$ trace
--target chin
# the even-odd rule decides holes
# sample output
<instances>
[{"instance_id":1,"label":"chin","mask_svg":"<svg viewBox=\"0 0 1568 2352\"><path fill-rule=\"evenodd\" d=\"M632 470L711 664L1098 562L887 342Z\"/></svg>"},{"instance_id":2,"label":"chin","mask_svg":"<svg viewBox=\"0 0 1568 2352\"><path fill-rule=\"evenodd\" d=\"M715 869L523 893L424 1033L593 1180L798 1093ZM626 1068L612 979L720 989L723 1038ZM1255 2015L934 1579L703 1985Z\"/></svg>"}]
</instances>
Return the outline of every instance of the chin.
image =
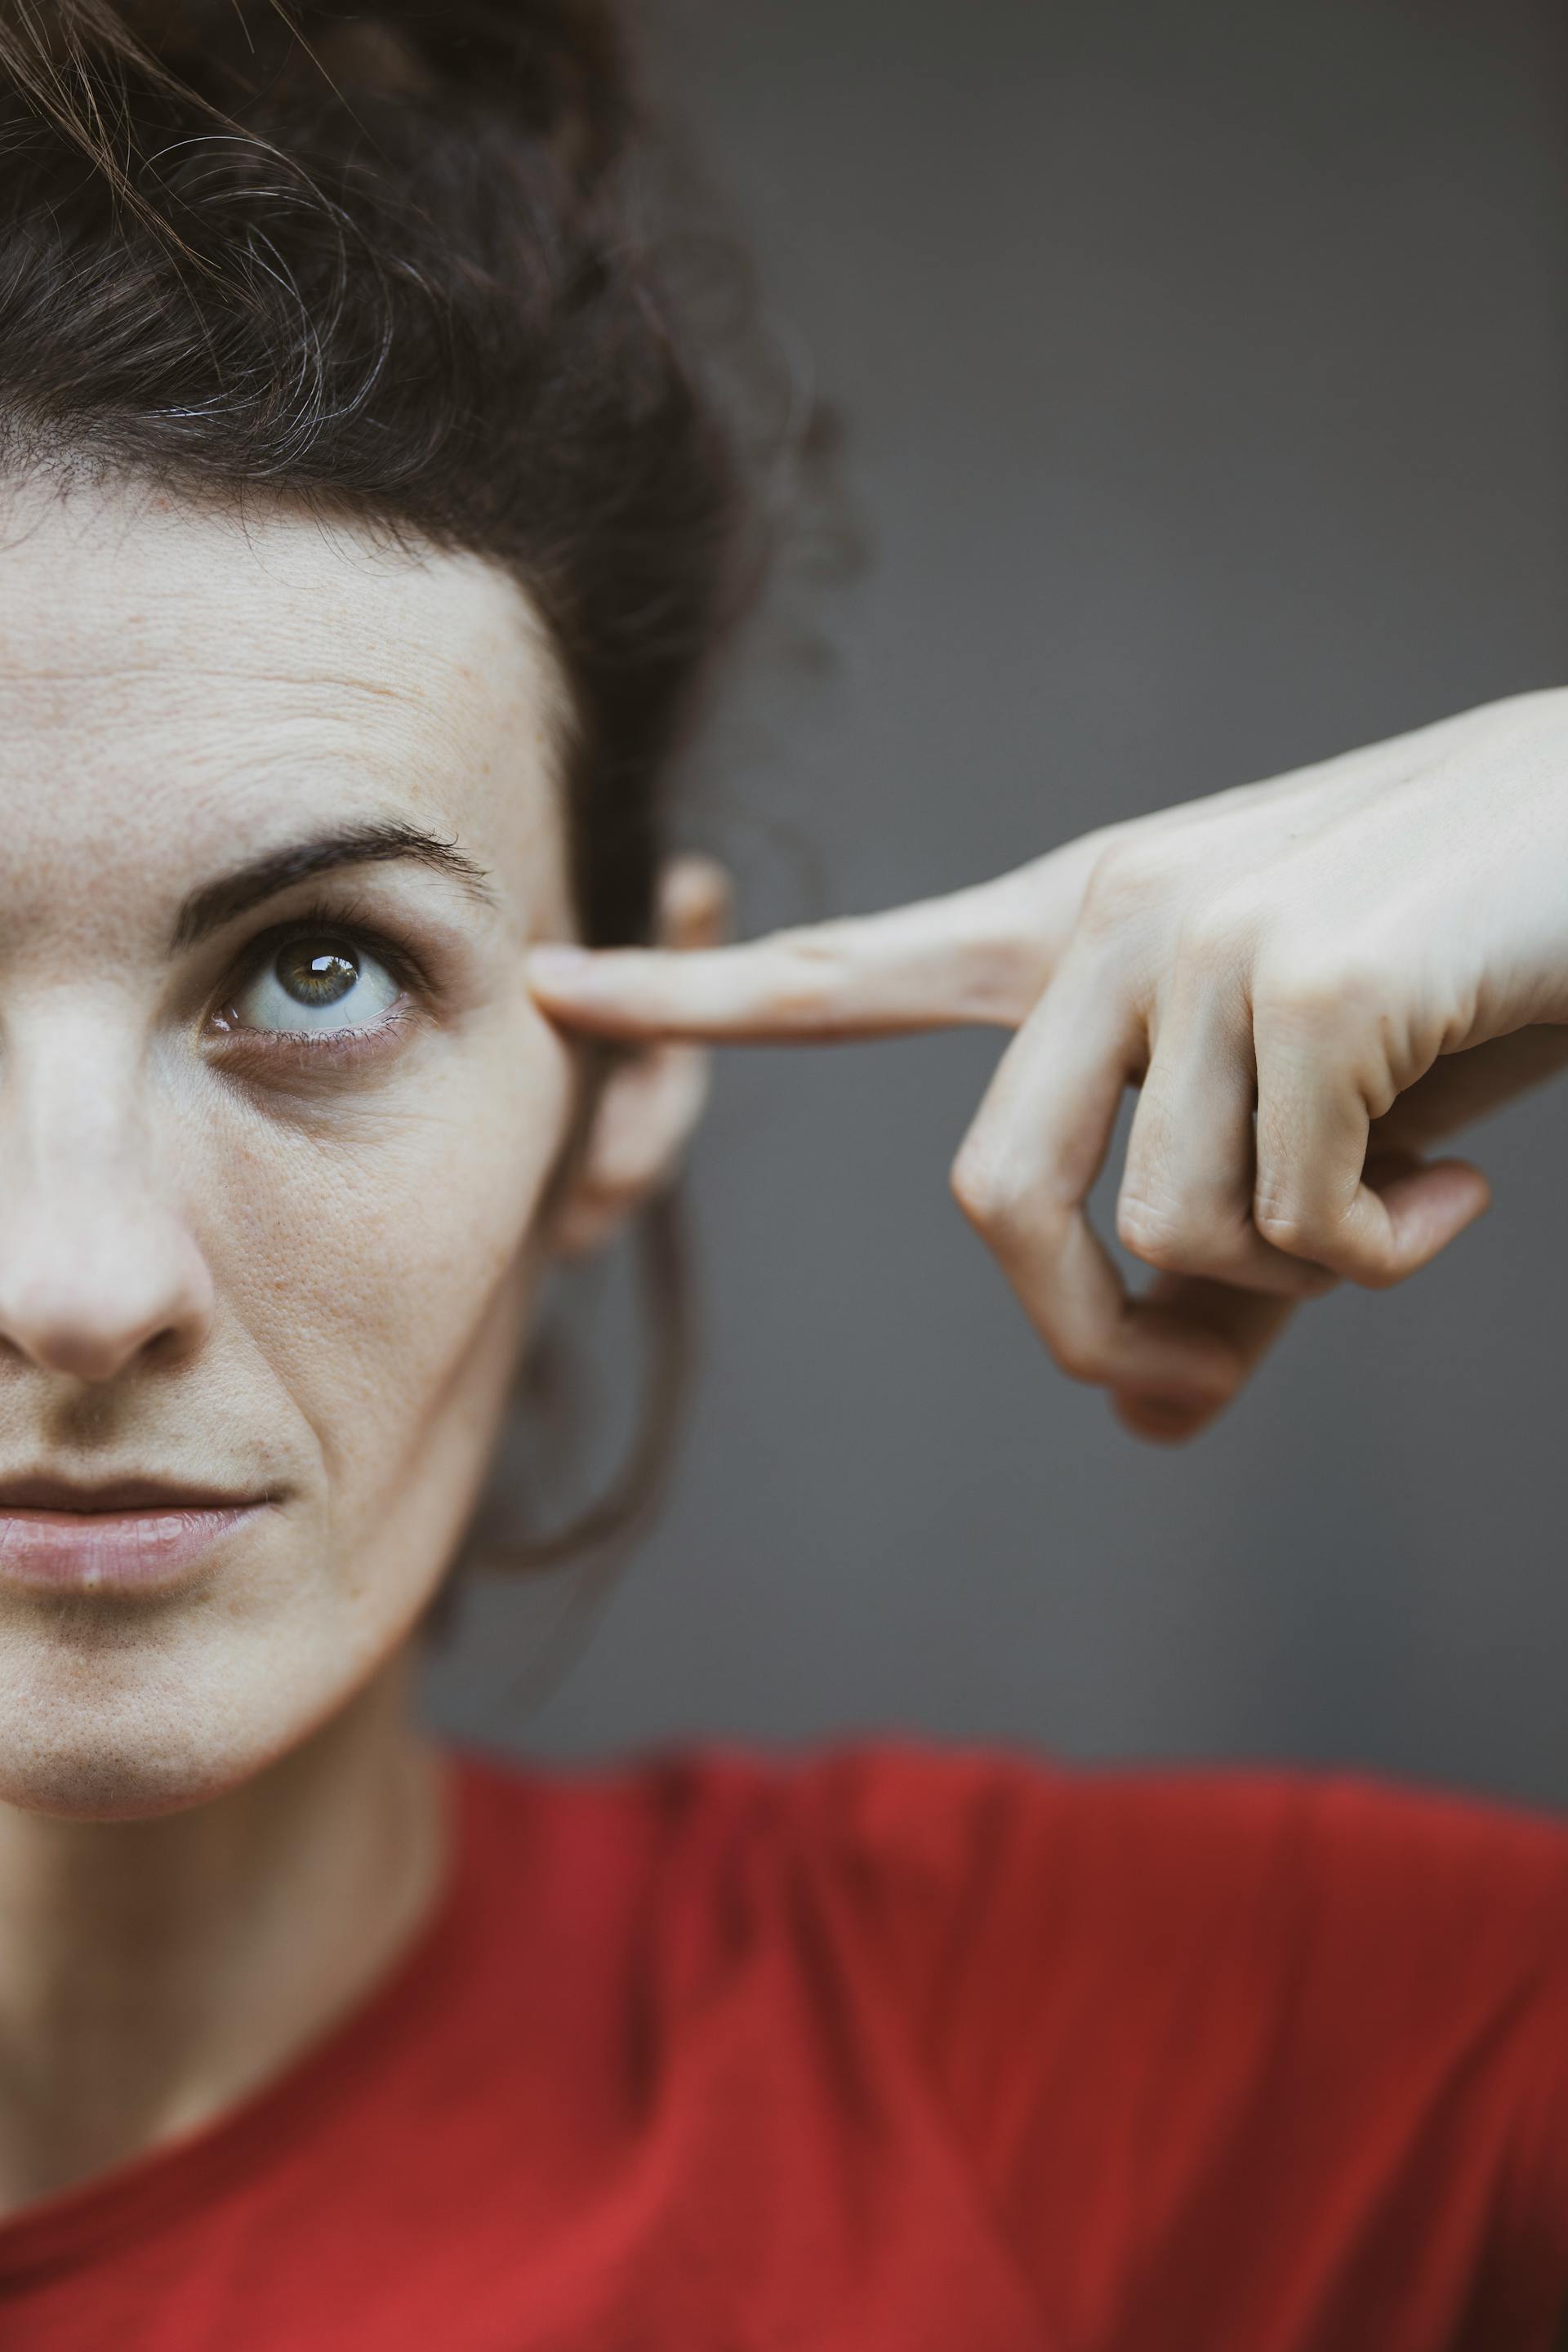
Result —
<instances>
[{"instance_id":1,"label":"chin","mask_svg":"<svg viewBox=\"0 0 1568 2352\"><path fill-rule=\"evenodd\" d=\"M263 1636L249 1643L215 1639L215 1628L158 1626L154 1612L133 1612L84 1629L54 1623L5 1624L0 1638L0 1803L76 1820L151 1819L212 1802L250 1780L301 1742L332 1706L333 1693L317 1672L306 1681L289 1672L291 1644Z\"/></svg>"},{"instance_id":2,"label":"chin","mask_svg":"<svg viewBox=\"0 0 1568 2352\"><path fill-rule=\"evenodd\" d=\"M20 1737L11 1728L0 1744L0 1803L27 1811L77 1821L149 1820L195 1808L226 1794L260 1769L263 1759L251 1765L232 1748L221 1758L200 1750L195 1742L160 1736L158 1727L131 1721L95 1725L52 1715L48 1720L26 1727Z\"/></svg>"},{"instance_id":3,"label":"chin","mask_svg":"<svg viewBox=\"0 0 1568 2352\"><path fill-rule=\"evenodd\" d=\"M113 1736L72 1736L71 1727L51 1727L37 1740L23 1743L8 1738L0 1748L0 1802L23 1811L79 1822L114 1822L154 1819L195 1808L222 1795L247 1775L216 1770L212 1760L153 1749L130 1735L118 1742Z\"/></svg>"}]
</instances>

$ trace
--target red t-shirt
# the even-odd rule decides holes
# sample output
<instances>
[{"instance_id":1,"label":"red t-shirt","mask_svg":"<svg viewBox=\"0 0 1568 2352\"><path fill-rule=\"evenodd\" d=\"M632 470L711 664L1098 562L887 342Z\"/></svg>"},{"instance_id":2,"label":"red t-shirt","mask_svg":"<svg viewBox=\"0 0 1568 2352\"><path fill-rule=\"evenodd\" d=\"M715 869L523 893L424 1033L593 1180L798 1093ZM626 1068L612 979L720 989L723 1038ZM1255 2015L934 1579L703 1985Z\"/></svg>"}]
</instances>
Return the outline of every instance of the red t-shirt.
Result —
<instances>
[{"instance_id":1,"label":"red t-shirt","mask_svg":"<svg viewBox=\"0 0 1568 2352\"><path fill-rule=\"evenodd\" d=\"M456 1863L439 1909L386 1979L269 2086L200 2131L0 2223L0 2344L9 2352L1547 2352L1568 2302L1568 1824L1461 1799L1285 1774L1068 1770L1018 1750L866 1738L813 1750L673 1746L593 1769L459 1759Z\"/></svg>"}]
</instances>

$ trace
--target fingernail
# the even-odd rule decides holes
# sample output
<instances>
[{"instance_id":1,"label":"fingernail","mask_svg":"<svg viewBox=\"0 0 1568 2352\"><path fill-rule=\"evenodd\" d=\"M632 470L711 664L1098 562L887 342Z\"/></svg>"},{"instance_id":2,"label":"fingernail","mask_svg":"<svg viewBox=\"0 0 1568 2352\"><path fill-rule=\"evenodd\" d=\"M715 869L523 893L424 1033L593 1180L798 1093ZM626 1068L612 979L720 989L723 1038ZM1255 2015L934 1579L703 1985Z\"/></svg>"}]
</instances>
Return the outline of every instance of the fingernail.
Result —
<instances>
[{"instance_id":1,"label":"fingernail","mask_svg":"<svg viewBox=\"0 0 1568 2352\"><path fill-rule=\"evenodd\" d=\"M571 943L559 942L542 945L531 950L528 957L529 976L546 987L556 985L567 987L582 983L594 963L591 952Z\"/></svg>"}]
</instances>

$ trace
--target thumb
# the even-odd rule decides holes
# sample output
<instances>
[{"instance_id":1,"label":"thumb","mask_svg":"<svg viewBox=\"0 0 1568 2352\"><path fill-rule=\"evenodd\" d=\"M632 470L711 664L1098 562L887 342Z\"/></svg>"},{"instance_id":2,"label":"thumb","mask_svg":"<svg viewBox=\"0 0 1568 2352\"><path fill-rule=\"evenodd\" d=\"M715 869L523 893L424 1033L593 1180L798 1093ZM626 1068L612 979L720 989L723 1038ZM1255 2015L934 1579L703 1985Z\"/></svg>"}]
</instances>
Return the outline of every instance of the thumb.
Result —
<instances>
[{"instance_id":1,"label":"thumb","mask_svg":"<svg viewBox=\"0 0 1568 2352\"><path fill-rule=\"evenodd\" d=\"M1425 1162L1414 1152L1388 1150L1369 1155L1363 1181L1381 1197L1394 1227L1398 1258L1405 1268L1427 1264L1491 1206L1489 1181L1476 1164L1454 1156Z\"/></svg>"}]
</instances>

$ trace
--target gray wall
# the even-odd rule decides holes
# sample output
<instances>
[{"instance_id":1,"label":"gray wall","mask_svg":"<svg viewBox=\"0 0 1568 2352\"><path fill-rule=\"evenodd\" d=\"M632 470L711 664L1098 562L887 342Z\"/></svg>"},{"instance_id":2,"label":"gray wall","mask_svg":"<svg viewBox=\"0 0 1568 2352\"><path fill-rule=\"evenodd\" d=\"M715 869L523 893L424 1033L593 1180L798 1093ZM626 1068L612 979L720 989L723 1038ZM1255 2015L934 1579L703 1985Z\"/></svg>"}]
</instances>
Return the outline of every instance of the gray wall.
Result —
<instances>
[{"instance_id":1,"label":"gray wall","mask_svg":"<svg viewBox=\"0 0 1568 2352\"><path fill-rule=\"evenodd\" d=\"M929 894L1001 869L1103 820L1259 776L1568 673L1568 267L1561 13L1540 0L691 0L659 10L670 77L757 247L771 305L853 422L852 477L874 558L828 613L838 661L825 683L795 683L731 761L717 836L742 862L744 927ZM1271 1758L1360 1766L1561 1803L1568 1795L1566 1087L1542 1091L1474 1134L1497 1205L1438 1265L1393 1294L1340 1293L1307 1309L1229 1418L1184 1452L1143 1449L1050 1363L947 1192L947 1166L1003 1041L988 1033L722 1057L693 1181L709 1323L707 1363L671 1507L550 1696L531 1704L513 1687L565 1586L482 1593L429 1683L441 1725L540 1754L581 1755L688 1736L795 1742L853 1728L1026 1741L1073 1758ZM601 1377L611 1405L626 1385L613 1313ZM777 827L811 844L828 879L819 894Z\"/></svg>"}]
</instances>

